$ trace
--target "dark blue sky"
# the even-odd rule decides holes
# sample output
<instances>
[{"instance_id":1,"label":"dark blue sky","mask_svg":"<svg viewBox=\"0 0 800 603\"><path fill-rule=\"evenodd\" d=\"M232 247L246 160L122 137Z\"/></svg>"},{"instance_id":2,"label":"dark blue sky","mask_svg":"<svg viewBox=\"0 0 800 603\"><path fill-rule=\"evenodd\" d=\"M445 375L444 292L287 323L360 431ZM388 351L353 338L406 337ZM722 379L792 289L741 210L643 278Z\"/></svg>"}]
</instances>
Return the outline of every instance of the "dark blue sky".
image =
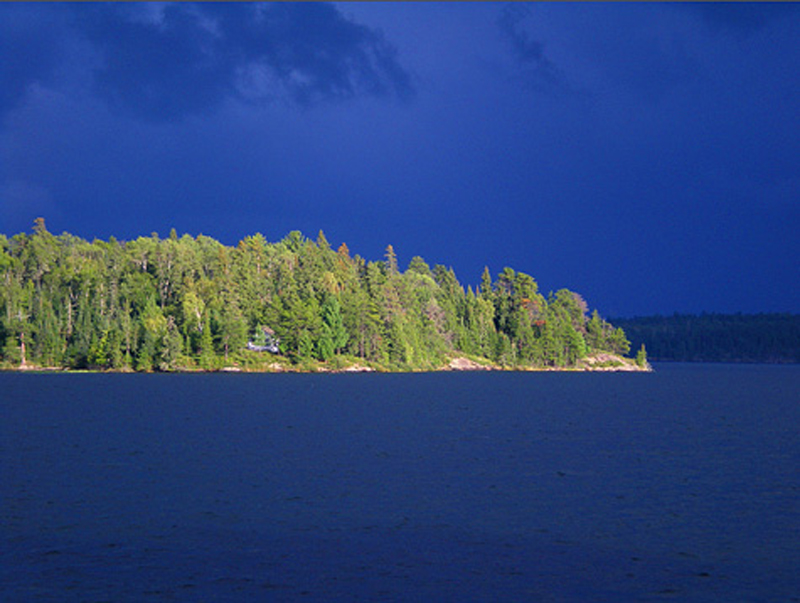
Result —
<instances>
[{"instance_id":1,"label":"dark blue sky","mask_svg":"<svg viewBox=\"0 0 800 603\"><path fill-rule=\"evenodd\" d=\"M482 3L202 4L0 4L0 233L29 232L35 217L44 216L52 233L69 232L88 239L129 239L152 233L206 234L230 245L257 231L273 242L295 229L313 238L321 228L333 246L343 242L366 259L381 259L387 244L393 244L403 266L415 255L453 267L463 284L476 284L486 264L495 276L505 265L532 275L545 293L565 286L579 292L605 316L682 312L800 311L800 5L790 4Z\"/></svg>"}]
</instances>

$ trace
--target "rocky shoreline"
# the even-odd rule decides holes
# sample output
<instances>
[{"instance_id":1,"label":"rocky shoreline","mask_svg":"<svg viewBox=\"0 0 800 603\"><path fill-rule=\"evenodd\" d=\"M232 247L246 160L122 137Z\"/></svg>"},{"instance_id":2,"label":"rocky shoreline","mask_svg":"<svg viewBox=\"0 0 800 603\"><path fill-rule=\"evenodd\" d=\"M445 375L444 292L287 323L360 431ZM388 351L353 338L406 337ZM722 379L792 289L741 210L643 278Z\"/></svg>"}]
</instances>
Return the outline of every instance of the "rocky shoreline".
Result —
<instances>
[{"instance_id":1,"label":"rocky shoreline","mask_svg":"<svg viewBox=\"0 0 800 603\"><path fill-rule=\"evenodd\" d=\"M521 372L651 372L652 368L648 363L643 367L636 364L634 360L609 353L600 353L582 359L576 366L567 367L521 366L506 367L461 356L453 357L443 366L433 369L394 370L384 367L355 363L340 367L334 367L321 364L299 366L286 363L275 362L259 367L247 367L232 365L210 370L191 367L180 367L170 372L178 374L201 373L318 373L357 373L380 372L391 373L414 372L463 372L486 371ZM28 363L22 366L12 366L0 367L0 371L34 373L137 373L130 368L116 369L71 369L63 367L49 367L39 366Z\"/></svg>"}]
</instances>

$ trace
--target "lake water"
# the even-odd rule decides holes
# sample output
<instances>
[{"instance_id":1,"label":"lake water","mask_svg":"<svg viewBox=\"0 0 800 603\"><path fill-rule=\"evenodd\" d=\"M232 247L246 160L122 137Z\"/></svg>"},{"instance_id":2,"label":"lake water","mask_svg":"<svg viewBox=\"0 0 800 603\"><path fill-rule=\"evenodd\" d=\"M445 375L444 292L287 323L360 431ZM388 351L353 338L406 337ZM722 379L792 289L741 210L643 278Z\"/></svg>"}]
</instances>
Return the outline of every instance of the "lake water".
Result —
<instances>
[{"instance_id":1,"label":"lake water","mask_svg":"<svg viewBox=\"0 0 800 603\"><path fill-rule=\"evenodd\" d=\"M485 373L302 375L199 374L185 375L0 374L0 444L1 480L0 600L5 601L706 601L800 601L800 366L710 365L657 365L655 373Z\"/></svg>"}]
</instances>

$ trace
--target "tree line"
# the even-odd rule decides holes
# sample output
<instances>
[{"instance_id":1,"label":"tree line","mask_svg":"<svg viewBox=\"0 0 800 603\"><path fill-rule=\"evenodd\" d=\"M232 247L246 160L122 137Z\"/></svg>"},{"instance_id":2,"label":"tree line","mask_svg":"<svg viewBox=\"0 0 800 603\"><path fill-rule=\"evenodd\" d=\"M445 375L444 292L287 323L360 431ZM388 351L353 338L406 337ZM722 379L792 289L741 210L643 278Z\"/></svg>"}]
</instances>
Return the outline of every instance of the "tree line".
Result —
<instances>
[{"instance_id":1,"label":"tree line","mask_svg":"<svg viewBox=\"0 0 800 603\"><path fill-rule=\"evenodd\" d=\"M650 359L664 361L751 362L800 363L800 315L788 313L729 314L704 313L700 314L675 314L671 316L654 316L614 319L615 324L622 326L634 345L645 345Z\"/></svg>"},{"instance_id":2,"label":"tree line","mask_svg":"<svg viewBox=\"0 0 800 603\"><path fill-rule=\"evenodd\" d=\"M351 254L345 243L333 250L321 230L315 241L294 230L280 241L269 243L261 233L246 237L232 248L206 236L177 235L174 228L166 239L153 234L128 241L87 241L67 233L52 235L38 218L31 234L0 235L0 361L6 366L30 365L51 367L157 371L196 369L214 370L228 365L253 366L271 359L295 363L356 361L391 370L435 369L454 355L466 355L506 366L570 367L589 354L602 351L625 356L631 348L624 332L591 312L581 296L564 288L545 297L532 276L506 267L494 280L486 268L478 288L462 287L452 269L438 264L432 268L417 255L403 271L390 244L383 260L370 261ZM248 342L262 343L266 334L280 341L278 355L247 350Z\"/></svg>"}]
</instances>

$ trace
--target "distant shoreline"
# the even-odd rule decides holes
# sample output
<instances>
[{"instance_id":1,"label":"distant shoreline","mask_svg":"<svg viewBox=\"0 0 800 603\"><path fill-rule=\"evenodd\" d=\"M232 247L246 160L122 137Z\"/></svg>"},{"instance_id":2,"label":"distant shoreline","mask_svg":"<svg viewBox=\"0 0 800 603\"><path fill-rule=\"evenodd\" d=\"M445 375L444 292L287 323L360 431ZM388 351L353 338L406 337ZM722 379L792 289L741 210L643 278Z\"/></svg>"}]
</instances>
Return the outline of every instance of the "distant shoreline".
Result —
<instances>
[{"instance_id":1,"label":"distant shoreline","mask_svg":"<svg viewBox=\"0 0 800 603\"><path fill-rule=\"evenodd\" d=\"M706 362L780 364L800 364L800 314L790 313L729 314L705 313L701 314L674 314L670 316L659 315L611 319L624 330L634 349L644 345L649 359L656 362Z\"/></svg>"}]
</instances>

